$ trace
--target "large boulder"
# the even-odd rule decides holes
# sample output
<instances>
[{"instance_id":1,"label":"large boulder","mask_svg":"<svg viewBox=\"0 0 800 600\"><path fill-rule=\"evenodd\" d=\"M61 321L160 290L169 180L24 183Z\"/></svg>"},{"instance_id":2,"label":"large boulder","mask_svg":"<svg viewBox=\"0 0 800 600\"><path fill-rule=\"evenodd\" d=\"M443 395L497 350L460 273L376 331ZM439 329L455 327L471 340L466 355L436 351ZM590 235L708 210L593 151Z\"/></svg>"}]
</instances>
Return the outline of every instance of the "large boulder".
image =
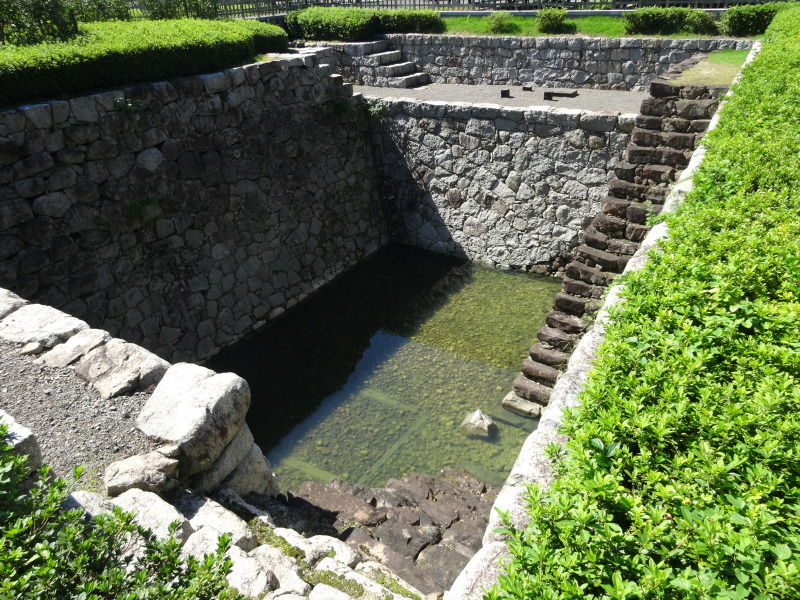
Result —
<instances>
[{"instance_id":1,"label":"large boulder","mask_svg":"<svg viewBox=\"0 0 800 600\"><path fill-rule=\"evenodd\" d=\"M111 338L110 334L106 331L98 329L86 329L77 333L64 343L57 346L42 356L42 360L48 365L52 367L65 367L78 360L98 346L110 340Z\"/></svg>"},{"instance_id":2,"label":"large boulder","mask_svg":"<svg viewBox=\"0 0 800 600\"><path fill-rule=\"evenodd\" d=\"M27 301L15 294L3 288L0 288L0 320L15 311L19 308L27 304Z\"/></svg>"},{"instance_id":3,"label":"large boulder","mask_svg":"<svg viewBox=\"0 0 800 600\"><path fill-rule=\"evenodd\" d=\"M259 561L267 573L268 578L275 577L279 583L278 587L286 593L293 593L303 596L307 595L311 590L311 586L302 578L302 569L297 561L282 553L279 549L269 545L263 545L250 552L249 556Z\"/></svg>"},{"instance_id":4,"label":"large boulder","mask_svg":"<svg viewBox=\"0 0 800 600\"><path fill-rule=\"evenodd\" d=\"M253 443L249 453L229 477L224 481L224 486L242 496L252 493L256 493L271 496L277 495L279 491L276 479L271 470L271 465L264 456L259 446Z\"/></svg>"},{"instance_id":5,"label":"large boulder","mask_svg":"<svg viewBox=\"0 0 800 600\"><path fill-rule=\"evenodd\" d=\"M227 533L231 536L231 543L245 551L253 550L258 544L255 536L245 521L232 512L213 500L199 494L185 490L178 490L170 498L172 504L187 519L195 531L206 529L214 531L216 536Z\"/></svg>"},{"instance_id":6,"label":"large boulder","mask_svg":"<svg viewBox=\"0 0 800 600\"><path fill-rule=\"evenodd\" d=\"M135 455L113 463L106 469L104 479L106 495L113 497L133 488L154 492L159 492L167 490L175 486L176 482L173 478L178 466L178 461L165 456L156 450L145 454Z\"/></svg>"},{"instance_id":7,"label":"large boulder","mask_svg":"<svg viewBox=\"0 0 800 600\"><path fill-rule=\"evenodd\" d=\"M169 368L138 416L137 428L150 438L179 446L180 474L183 477L209 470L243 425L250 402L250 390L246 381L237 375L230 373L218 374L204 367L187 363L178 363Z\"/></svg>"},{"instance_id":8,"label":"large boulder","mask_svg":"<svg viewBox=\"0 0 800 600\"><path fill-rule=\"evenodd\" d=\"M226 447L210 469L197 474L191 479L191 487L202 493L211 493L247 459L253 451L254 439L249 428L245 423Z\"/></svg>"},{"instance_id":9,"label":"large boulder","mask_svg":"<svg viewBox=\"0 0 800 600\"><path fill-rule=\"evenodd\" d=\"M179 525L175 533L175 538L184 543L193 532L191 525L174 507L154 493L136 489L130 489L114 499L113 503L124 511L133 513L135 521L140 525L151 530L156 537L164 539L169 538L169 527L172 522L178 521Z\"/></svg>"},{"instance_id":10,"label":"large boulder","mask_svg":"<svg viewBox=\"0 0 800 600\"><path fill-rule=\"evenodd\" d=\"M95 388L103 398L110 398L132 390L144 389L159 382L169 367L169 363L154 354L139 346L114 338L88 352L75 364L76 373Z\"/></svg>"},{"instance_id":11,"label":"large boulder","mask_svg":"<svg viewBox=\"0 0 800 600\"><path fill-rule=\"evenodd\" d=\"M487 415L480 410L476 410L465 417L460 426L468 435L472 435L487 438L491 435L492 431L495 427L493 420Z\"/></svg>"},{"instance_id":12,"label":"large boulder","mask_svg":"<svg viewBox=\"0 0 800 600\"><path fill-rule=\"evenodd\" d=\"M14 343L31 344L39 344L43 347L50 348L65 341L79 331L90 328L88 324L83 321L51 307L37 304L24 304L0 320L0 340ZM17 302L7 298L7 302Z\"/></svg>"},{"instance_id":13,"label":"large boulder","mask_svg":"<svg viewBox=\"0 0 800 600\"><path fill-rule=\"evenodd\" d=\"M28 460L27 466L32 472L42 466L42 455L40 446L36 437L31 430L18 423L13 417L4 411L0 409L0 423L7 425L8 429L6 434L5 439L13 448L18 453L27 456Z\"/></svg>"}]
</instances>

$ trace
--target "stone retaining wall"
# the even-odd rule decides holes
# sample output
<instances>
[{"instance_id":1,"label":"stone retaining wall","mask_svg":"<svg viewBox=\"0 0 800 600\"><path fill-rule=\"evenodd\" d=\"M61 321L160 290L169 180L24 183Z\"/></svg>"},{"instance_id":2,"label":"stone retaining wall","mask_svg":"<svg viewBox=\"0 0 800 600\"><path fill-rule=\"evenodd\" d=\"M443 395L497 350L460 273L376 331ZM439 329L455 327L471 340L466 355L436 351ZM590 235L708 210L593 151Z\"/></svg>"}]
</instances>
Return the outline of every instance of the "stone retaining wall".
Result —
<instances>
[{"instance_id":1,"label":"stone retaining wall","mask_svg":"<svg viewBox=\"0 0 800 600\"><path fill-rule=\"evenodd\" d=\"M563 266L560 257L577 244L584 219L594 215L607 191L607 183L634 127L635 115L547 107L511 108L498 106L382 99L370 124L384 178L383 192L386 204L395 208L392 230L394 239L433 251L462 256L500 266L545 272Z\"/></svg>"},{"instance_id":2,"label":"stone retaining wall","mask_svg":"<svg viewBox=\"0 0 800 600\"><path fill-rule=\"evenodd\" d=\"M676 64L696 54L726 49L748 49L753 45L751 40L716 39L616 38L552 37L504 37L407 34L392 34L385 36L391 47L401 51L404 60L415 62L419 70L427 73L435 83L522 85L629 90L644 90L649 82Z\"/></svg>"},{"instance_id":3,"label":"stone retaining wall","mask_svg":"<svg viewBox=\"0 0 800 600\"><path fill-rule=\"evenodd\" d=\"M227 70L223 72L22 107L0 113L0 284L29 299L58 308L173 361L202 359L251 332L388 241L387 229L380 205L375 167L362 111L356 110L350 87L310 55Z\"/></svg>"}]
</instances>

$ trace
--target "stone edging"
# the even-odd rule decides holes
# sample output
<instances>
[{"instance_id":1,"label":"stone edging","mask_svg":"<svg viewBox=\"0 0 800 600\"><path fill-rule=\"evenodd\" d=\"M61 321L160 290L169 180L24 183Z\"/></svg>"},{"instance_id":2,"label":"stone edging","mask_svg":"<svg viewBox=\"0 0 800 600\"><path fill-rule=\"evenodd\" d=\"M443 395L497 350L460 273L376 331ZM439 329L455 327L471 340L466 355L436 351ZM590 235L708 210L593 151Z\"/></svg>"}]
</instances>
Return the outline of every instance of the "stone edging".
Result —
<instances>
[{"instance_id":1,"label":"stone edging","mask_svg":"<svg viewBox=\"0 0 800 600\"><path fill-rule=\"evenodd\" d=\"M507 511L515 527L524 528L529 521L525 505L527 485L534 484L547 488L553 480L551 463L544 452L550 443L562 445L567 439L558 432L562 424L564 411L579 405L579 396L597 357L597 352L605 336L605 325L609 320L610 310L622 301L621 293L625 285L616 284L610 287L594 325L579 342L570 358L567 369L559 378L553 390L548 406L543 410L538 427L526 440L506 482L496 499L484 537L483 547L473 558L446 594L444 600L480 600L483 590L492 586L502 572L501 562L509 557L503 535L494 532L502 523L497 511ZM670 192L664 206L663 212L673 212L692 189L694 174L705 156L705 147L701 144L692 155L690 162ZM660 240L668 235L666 223L660 223L652 228L624 270L623 274L641 269L646 264L650 250L656 248ZM751 62L760 49L760 42L755 42L743 66ZM707 132L718 125L723 102L709 124Z\"/></svg>"}]
</instances>

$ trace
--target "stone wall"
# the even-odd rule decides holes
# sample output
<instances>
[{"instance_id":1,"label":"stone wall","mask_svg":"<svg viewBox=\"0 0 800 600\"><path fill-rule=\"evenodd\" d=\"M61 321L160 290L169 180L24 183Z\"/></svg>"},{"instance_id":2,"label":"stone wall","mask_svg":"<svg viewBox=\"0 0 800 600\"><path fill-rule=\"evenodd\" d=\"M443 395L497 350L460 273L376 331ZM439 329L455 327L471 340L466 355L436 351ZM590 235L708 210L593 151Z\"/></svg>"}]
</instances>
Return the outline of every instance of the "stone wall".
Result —
<instances>
[{"instance_id":1,"label":"stone wall","mask_svg":"<svg viewBox=\"0 0 800 600\"><path fill-rule=\"evenodd\" d=\"M749 40L715 39L618 38L614 39L573 37L511 37L443 36L416 34L394 34L385 36L391 47L401 51L404 60L415 62L419 70L426 72L435 83L529 85L536 86L636 90L644 90L649 82L676 64L696 54L725 49L748 49L753 43Z\"/></svg>"},{"instance_id":2,"label":"stone wall","mask_svg":"<svg viewBox=\"0 0 800 600\"><path fill-rule=\"evenodd\" d=\"M636 115L544 107L522 108L384 99L370 122L384 178L384 201L395 208L392 234L398 240L436 252L459 255L497 265L543 272L562 266L559 259L578 243L584 220L597 212L615 166L628 141Z\"/></svg>"},{"instance_id":3,"label":"stone wall","mask_svg":"<svg viewBox=\"0 0 800 600\"><path fill-rule=\"evenodd\" d=\"M311 54L168 82L155 83L71 99L26 106L0 113L0 285L32 300L58 308L173 361L203 359L263 324L389 240L380 205L376 172L362 111L356 110L350 88Z\"/></svg>"}]
</instances>

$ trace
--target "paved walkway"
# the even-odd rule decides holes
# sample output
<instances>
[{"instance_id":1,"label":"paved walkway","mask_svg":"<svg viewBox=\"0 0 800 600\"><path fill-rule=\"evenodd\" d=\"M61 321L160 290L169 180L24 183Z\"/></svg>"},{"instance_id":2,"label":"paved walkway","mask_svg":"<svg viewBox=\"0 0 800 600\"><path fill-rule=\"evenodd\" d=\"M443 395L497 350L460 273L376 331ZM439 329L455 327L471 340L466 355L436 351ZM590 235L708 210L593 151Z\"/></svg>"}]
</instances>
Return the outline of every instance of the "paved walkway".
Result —
<instances>
[{"instance_id":1,"label":"paved walkway","mask_svg":"<svg viewBox=\"0 0 800 600\"><path fill-rule=\"evenodd\" d=\"M549 106L597 111L609 111L638 114L641 103L649 94L645 92L585 89L579 89L577 97L573 98L558 97L550 101L544 101L543 94L545 89L552 90L552 88L533 88L533 91L523 91L521 86L446 84L430 84L422 87L409 89L362 86L355 86L353 91L362 93L365 97L378 98L407 98L423 101L434 101L480 103L487 103L511 107ZM510 89L512 98L500 98L500 89Z\"/></svg>"}]
</instances>

